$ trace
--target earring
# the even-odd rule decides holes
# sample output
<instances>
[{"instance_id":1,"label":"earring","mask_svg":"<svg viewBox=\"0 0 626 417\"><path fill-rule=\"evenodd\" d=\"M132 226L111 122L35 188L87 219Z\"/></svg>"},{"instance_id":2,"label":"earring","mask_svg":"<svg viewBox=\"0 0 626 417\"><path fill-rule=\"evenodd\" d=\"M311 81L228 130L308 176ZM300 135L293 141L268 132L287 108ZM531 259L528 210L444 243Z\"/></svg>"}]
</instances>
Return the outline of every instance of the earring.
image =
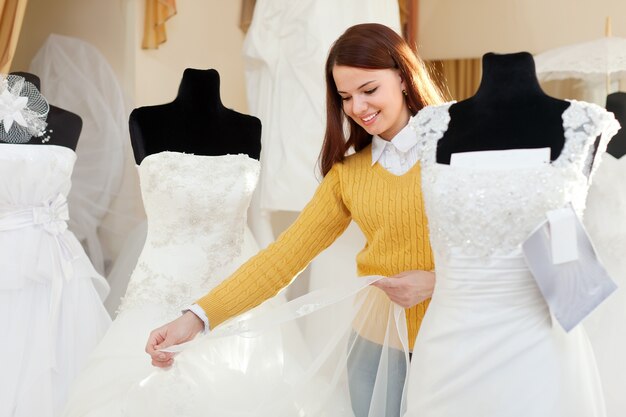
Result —
<instances>
[{"instance_id":1,"label":"earring","mask_svg":"<svg viewBox=\"0 0 626 417\"><path fill-rule=\"evenodd\" d=\"M402 92L402 94L406 97L408 95L406 90L403 89Z\"/></svg>"}]
</instances>

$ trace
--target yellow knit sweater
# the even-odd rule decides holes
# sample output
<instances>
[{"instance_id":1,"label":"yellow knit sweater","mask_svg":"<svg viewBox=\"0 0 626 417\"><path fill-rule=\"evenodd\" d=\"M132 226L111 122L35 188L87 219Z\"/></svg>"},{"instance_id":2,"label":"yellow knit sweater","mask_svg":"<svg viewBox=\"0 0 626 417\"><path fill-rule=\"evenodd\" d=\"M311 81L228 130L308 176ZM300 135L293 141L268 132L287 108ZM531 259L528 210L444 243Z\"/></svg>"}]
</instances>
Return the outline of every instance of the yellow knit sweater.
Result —
<instances>
[{"instance_id":1,"label":"yellow knit sweater","mask_svg":"<svg viewBox=\"0 0 626 417\"><path fill-rule=\"evenodd\" d=\"M359 152L334 165L319 186L313 198L303 210L295 222L273 243L246 262L232 275L197 302L206 313L211 327L258 305L276 294L287 285L309 264L312 259L336 240L344 231L352 219L356 222L366 237L367 242L356 258L358 276L375 275L391 276L407 270L432 270L434 266L421 193L420 167L418 163L402 176L397 176L387 171L379 164L371 165L371 145ZM411 350L429 300L406 310L406 314Z\"/></svg>"}]
</instances>

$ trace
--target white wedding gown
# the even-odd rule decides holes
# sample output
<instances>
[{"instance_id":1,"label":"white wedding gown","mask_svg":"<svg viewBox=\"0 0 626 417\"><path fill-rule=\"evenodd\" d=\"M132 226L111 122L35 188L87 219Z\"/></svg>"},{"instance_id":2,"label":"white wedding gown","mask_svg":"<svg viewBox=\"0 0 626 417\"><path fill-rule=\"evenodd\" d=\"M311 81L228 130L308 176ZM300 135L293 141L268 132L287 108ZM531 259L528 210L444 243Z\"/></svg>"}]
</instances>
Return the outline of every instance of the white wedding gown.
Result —
<instances>
[{"instance_id":1,"label":"white wedding gown","mask_svg":"<svg viewBox=\"0 0 626 417\"><path fill-rule=\"evenodd\" d=\"M368 417L397 417L399 413L387 414L385 409L399 409L408 367L408 345L404 309L392 304L383 292L368 285L379 277L342 277L334 287L313 292L287 303L281 294L184 345L173 366L165 370L152 367L144 348L150 331L179 316L182 309L226 278L233 269L256 251L247 243L246 212L258 175L259 163L242 154L214 157L164 152L146 157L139 167L142 191L148 219L147 239L117 317L74 386L64 416L69 417L175 417L235 416L239 417L352 416L350 373L353 364L367 362L376 382L363 397L370 402ZM316 319L321 321L317 343L306 344L299 329ZM395 401L387 400L391 391Z\"/></svg>"},{"instance_id":2,"label":"white wedding gown","mask_svg":"<svg viewBox=\"0 0 626 417\"><path fill-rule=\"evenodd\" d=\"M626 156L618 159L607 153L603 157L602 162L594 176L589 192L584 220L585 225L591 237L600 258L603 262L610 276L616 281L618 288L606 301L583 322L585 328L589 335L596 357L605 395L608 417L619 417L626 416L626 396L624 392L626 385L626 218Z\"/></svg>"},{"instance_id":3,"label":"white wedding gown","mask_svg":"<svg viewBox=\"0 0 626 417\"><path fill-rule=\"evenodd\" d=\"M102 303L108 291L108 284L95 270L75 236L66 228L69 218L66 198L71 186L71 176L77 155L71 149L54 145L20 144L0 144L0 332L2 339L0 354L2 361L0 376L0 417L49 417L58 416L66 399L70 384L110 324L110 319Z\"/></svg>"},{"instance_id":4,"label":"white wedding gown","mask_svg":"<svg viewBox=\"0 0 626 417\"><path fill-rule=\"evenodd\" d=\"M598 162L609 138L613 136L619 127L612 114L595 105L582 102L572 102L563 114L565 142L561 155L553 163L531 167L494 170L479 166L463 167L436 163L437 143L449 126L449 104L425 108L416 115L412 122L424 146L422 162L423 191L436 264L437 282L432 299L415 344L407 395L408 409L406 417L445 417L468 416L494 417L600 417L605 415L603 396L592 349L582 325L566 334L552 316L526 264L520 245L544 219L547 211L563 207L570 201L580 215L584 208L591 165L592 146L599 134L603 135L594 163Z\"/></svg>"},{"instance_id":5,"label":"white wedding gown","mask_svg":"<svg viewBox=\"0 0 626 417\"><path fill-rule=\"evenodd\" d=\"M148 220L148 233L145 244L131 278L118 315L73 386L64 416L120 416L125 395L131 386L154 370L144 350L150 331L179 316L182 310L219 283L237 267L257 251L256 243L246 225L246 211L258 178L259 162L244 155L205 156L172 152L162 152L146 156L138 168L142 194Z\"/></svg>"}]
</instances>

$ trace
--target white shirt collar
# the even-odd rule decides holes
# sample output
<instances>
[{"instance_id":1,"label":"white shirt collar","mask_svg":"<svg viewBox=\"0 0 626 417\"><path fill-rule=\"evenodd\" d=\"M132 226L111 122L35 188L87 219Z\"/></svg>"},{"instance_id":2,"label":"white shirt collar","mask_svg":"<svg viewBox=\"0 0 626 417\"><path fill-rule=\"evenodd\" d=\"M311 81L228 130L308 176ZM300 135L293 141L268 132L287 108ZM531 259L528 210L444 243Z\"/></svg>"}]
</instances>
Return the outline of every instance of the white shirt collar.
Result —
<instances>
[{"instance_id":1,"label":"white shirt collar","mask_svg":"<svg viewBox=\"0 0 626 417\"><path fill-rule=\"evenodd\" d=\"M405 153L417 145L418 141L417 137L415 133L408 124L390 141L384 140L377 135L373 135L372 140L372 165L378 162L387 146L391 146L395 148L400 152Z\"/></svg>"}]
</instances>

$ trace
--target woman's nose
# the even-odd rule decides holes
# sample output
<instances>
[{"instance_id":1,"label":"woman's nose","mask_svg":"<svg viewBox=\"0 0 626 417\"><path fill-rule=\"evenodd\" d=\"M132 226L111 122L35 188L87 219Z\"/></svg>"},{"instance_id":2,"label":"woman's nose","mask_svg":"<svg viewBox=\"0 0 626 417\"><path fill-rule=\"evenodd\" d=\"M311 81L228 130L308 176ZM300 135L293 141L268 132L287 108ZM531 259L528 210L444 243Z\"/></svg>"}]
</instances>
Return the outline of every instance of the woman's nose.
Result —
<instances>
[{"instance_id":1,"label":"woman's nose","mask_svg":"<svg viewBox=\"0 0 626 417\"><path fill-rule=\"evenodd\" d=\"M354 96L352 100L352 111L355 116L363 115L364 113L367 109L367 105L366 101L362 98L360 97Z\"/></svg>"}]
</instances>

